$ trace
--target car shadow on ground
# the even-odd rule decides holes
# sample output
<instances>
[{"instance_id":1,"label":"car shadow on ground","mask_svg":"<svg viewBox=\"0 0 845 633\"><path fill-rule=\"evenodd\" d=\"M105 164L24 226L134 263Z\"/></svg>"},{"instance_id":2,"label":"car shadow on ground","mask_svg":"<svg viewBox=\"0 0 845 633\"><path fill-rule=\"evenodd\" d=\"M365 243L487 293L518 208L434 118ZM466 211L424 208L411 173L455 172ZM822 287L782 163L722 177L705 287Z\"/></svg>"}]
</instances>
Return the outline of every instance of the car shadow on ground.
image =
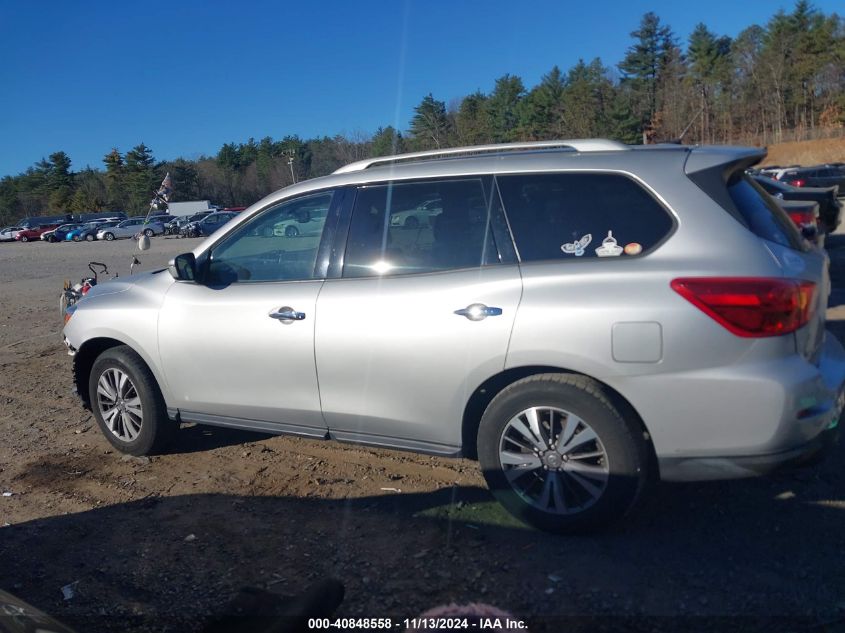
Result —
<instances>
[{"instance_id":1,"label":"car shadow on ground","mask_svg":"<svg viewBox=\"0 0 845 633\"><path fill-rule=\"evenodd\" d=\"M273 435L258 432L196 424L183 424L177 434L175 444L167 453L189 453L209 451L218 448L265 440Z\"/></svg>"},{"instance_id":2,"label":"car shadow on ground","mask_svg":"<svg viewBox=\"0 0 845 633\"><path fill-rule=\"evenodd\" d=\"M645 507L625 525L592 536L562 537L525 528L506 515L481 487L456 486L435 491L340 499L212 494L155 497L0 528L0 586L82 631L201 630L204 618L221 610L243 586L253 586L289 595L320 579L335 577L347 586L340 616L410 618L439 603L484 601L528 619L531 631L656 630L834 630L845 625L845 538L842 531L845 503L845 476L841 473L842 447L837 447L831 459L816 468L755 480L688 485L658 484ZM64 601L61 587L72 586L73 597Z\"/></svg>"}]
</instances>

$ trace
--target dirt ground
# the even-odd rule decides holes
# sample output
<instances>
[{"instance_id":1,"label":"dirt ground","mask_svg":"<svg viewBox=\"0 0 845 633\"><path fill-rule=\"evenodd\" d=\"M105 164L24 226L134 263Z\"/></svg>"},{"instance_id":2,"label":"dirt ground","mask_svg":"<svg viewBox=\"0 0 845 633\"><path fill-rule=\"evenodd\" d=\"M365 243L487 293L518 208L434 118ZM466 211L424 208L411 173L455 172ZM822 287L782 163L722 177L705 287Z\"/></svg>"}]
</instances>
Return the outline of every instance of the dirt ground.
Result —
<instances>
[{"instance_id":1,"label":"dirt ground","mask_svg":"<svg viewBox=\"0 0 845 633\"><path fill-rule=\"evenodd\" d=\"M442 603L484 601L525 618L531 631L669 630L845 631L845 481L842 446L821 466L755 480L683 485L658 484L642 510L625 525L592 537L562 538L527 529L511 520L490 498L475 463L286 437L276 437L195 426L181 430L178 446L166 456L125 459L110 446L71 394L70 361L59 338L58 294L64 277L82 277L87 260L104 261L125 276L134 243L0 244L0 430L0 493L0 537L0 587L84 631L197 631L245 585L291 595L317 579L335 576L347 586L340 616L409 618ZM845 328L845 272L845 235L828 240L837 291L831 296L830 327L841 337ZM197 242L156 237L152 250L139 255L144 271L160 265ZM65 600L61 588L71 584L73 597Z\"/></svg>"},{"instance_id":2,"label":"dirt ground","mask_svg":"<svg viewBox=\"0 0 845 633\"><path fill-rule=\"evenodd\" d=\"M761 165L792 165L796 164L811 165L845 161L845 137L805 141L798 141L775 144L768 147L768 155Z\"/></svg>"}]
</instances>

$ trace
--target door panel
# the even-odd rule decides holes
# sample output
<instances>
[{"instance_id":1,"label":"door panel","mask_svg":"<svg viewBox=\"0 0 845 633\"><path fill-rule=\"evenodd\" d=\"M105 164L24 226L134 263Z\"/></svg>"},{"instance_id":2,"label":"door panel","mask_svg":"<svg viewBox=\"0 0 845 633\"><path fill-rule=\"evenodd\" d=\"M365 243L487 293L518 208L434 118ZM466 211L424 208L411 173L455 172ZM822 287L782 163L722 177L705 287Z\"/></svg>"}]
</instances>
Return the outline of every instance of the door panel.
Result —
<instances>
[{"instance_id":1,"label":"door panel","mask_svg":"<svg viewBox=\"0 0 845 633\"><path fill-rule=\"evenodd\" d=\"M159 341L165 377L180 409L204 415L196 419L208 422L208 415L278 424L281 430L325 435L325 425L321 414L314 356L315 308L324 273L319 254L330 239L340 197L331 189L279 202L258 213L225 234L200 259L198 276L204 283L177 282L167 294L159 320ZM293 235L274 231L277 225L303 226L307 221L310 231Z\"/></svg>"},{"instance_id":2,"label":"door panel","mask_svg":"<svg viewBox=\"0 0 845 633\"><path fill-rule=\"evenodd\" d=\"M503 369L513 322L521 294L521 280L518 268L500 238L504 220L497 196L490 195L492 180L478 175L458 178L379 183L358 188L350 213L344 212L343 252L329 270L343 278L326 280L317 302L316 357L324 417L333 437L440 453L455 453L460 447L463 410L470 395L483 381ZM492 309L482 320L477 307L465 315L455 314L480 303Z\"/></svg>"},{"instance_id":3,"label":"door panel","mask_svg":"<svg viewBox=\"0 0 845 633\"><path fill-rule=\"evenodd\" d=\"M169 389L176 399L176 406L182 410L221 416L325 429L321 414L314 361L314 332L316 299L323 281L314 281L250 284L234 284L218 289L192 283L175 283L168 293L160 314L159 337L162 364ZM283 321L268 315L282 307L289 307L305 315L303 320Z\"/></svg>"},{"instance_id":4,"label":"door panel","mask_svg":"<svg viewBox=\"0 0 845 633\"><path fill-rule=\"evenodd\" d=\"M387 278L327 280L319 297L316 333L316 356L324 417L332 434L339 432L346 438L381 443L372 435L443 445L445 454L460 446L462 413L470 395L485 379L503 369L513 322L522 290L517 266L493 266L479 269ZM502 309L502 313L476 322L454 312L477 303Z\"/></svg>"}]
</instances>

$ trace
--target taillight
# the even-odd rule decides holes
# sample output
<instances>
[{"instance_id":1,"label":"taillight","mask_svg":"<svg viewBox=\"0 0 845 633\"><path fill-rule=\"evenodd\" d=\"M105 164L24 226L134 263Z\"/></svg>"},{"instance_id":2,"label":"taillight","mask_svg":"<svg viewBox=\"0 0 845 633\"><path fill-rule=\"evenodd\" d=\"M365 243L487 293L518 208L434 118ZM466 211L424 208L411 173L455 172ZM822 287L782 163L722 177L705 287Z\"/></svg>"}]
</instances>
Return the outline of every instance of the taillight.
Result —
<instances>
[{"instance_id":1,"label":"taillight","mask_svg":"<svg viewBox=\"0 0 845 633\"><path fill-rule=\"evenodd\" d=\"M799 228L807 226L816 226L816 217L814 211L789 211L788 214L791 219Z\"/></svg>"},{"instance_id":2,"label":"taillight","mask_svg":"<svg viewBox=\"0 0 845 633\"><path fill-rule=\"evenodd\" d=\"M682 296L734 334L741 337L768 337L791 333L807 324L811 316L816 283L801 280L772 278L680 278L671 281L671 287Z\"/></svg>"},{"instance_id":3,"label":"taillight","mask_svg":"<svg viewBox=\"0 0 845 633\"><path fill-rule=\"evenodd\" d=\"M801 187L805 186L806 182L806 180L802 179L796 179L792 180L788 180L787 183L788 184L795 187Z\"/></svg>"}]
</instances>

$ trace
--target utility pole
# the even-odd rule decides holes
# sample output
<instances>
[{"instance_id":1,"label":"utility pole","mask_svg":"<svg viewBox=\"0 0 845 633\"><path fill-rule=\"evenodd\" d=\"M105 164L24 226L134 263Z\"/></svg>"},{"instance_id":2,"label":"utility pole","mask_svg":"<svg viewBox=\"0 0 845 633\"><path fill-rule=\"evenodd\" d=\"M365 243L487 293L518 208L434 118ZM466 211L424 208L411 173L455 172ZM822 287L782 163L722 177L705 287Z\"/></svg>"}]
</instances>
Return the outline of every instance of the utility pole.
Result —
<instances>
[{"instance_id":1,"label":"utility pole","mask_svg":"<svg viewBox=\"0 0 845 633\"><path fill-rule=\"evenodd\" d=\"M293 184L297 183L293 167L293 163L295 158L296 151L292 149L287 149L283 152L285 156L287 156L288 163L290 170Z\"/></svg>"}]
</instances>

